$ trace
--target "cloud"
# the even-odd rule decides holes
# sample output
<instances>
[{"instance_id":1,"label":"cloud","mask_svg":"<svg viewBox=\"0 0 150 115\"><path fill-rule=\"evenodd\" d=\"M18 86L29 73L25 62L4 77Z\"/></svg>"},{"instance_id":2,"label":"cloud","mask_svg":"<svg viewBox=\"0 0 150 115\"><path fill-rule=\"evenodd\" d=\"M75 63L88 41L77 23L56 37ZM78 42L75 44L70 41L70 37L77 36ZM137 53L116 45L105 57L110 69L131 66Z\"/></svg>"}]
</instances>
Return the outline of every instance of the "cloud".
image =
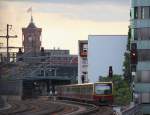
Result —
<instances>
[{"instance_id":1,"label":"cloud","mask_svg":"<svg viewBox=\"0 0 150 115\"><path fill-rule=\"evenodd\" d=\"M30 2L46 2L50 3L65 4L93 4L97 3L110 4L114 4L125 5L129 5L130 0L33 0ZM29 1L31 0L27 0Z\"/></svg>"},{"instance_id":2,"label":"cloud","mask_svg":"<svg viewBox=\"0 0 150 115\"><path fill-rule=\"evenodd\" d=\"M22 27L26 27L29 23L30 19L30 14L26 12L28 8L32 6L33 8L33 13L35 25L42 28L42 40L43 40L42 44L45 48L49 48L58 47L65 49L70 49L72 53L77 53L77 46L78 40L88 39L87 38L89 34L126 34L127 32L129 23L128 22L129 10L127 6L114 5L110 4L99 4L101 3L95 4L78 4L74 5L61 3L31 2L8 2L8 1L1 4L2 2L0 1L0 14L0 29L5 28L0 33L2 35L6 33L5 31L6 29L6 24L12 24L13 26L10 35L14 35L17 34L19 38L13 39L12 38L10 42L13 47L15 43L16 45L14 46L20 46L22 42L21 43L22 37L22 33L21 29ZM6 41L3 42L6 43Z\"/></svg>"},{"instance_id":3,"label":"cloud","mask_svg":"<svg viewBox=\"0 0 150 115\"><path fill-rule=\"evenodd\" d=\"M107 4L103 4L105 5L99 4L93 4L75 5L57 4L52 4L48 3L50 4L38 6L41 7L34 10L38 12L52 13L55 13L60 14L67 18L72 19L90 20L93 21L125 21L129 20L129 6L122 6L116 5L118 6Z\"/></svg>"},{"instance_id":4,"label":"cloud","mask_svg":"<svg viewBox=\"0 0 150 115\"><path fill-rule=\"evenodd\" d=\"M119 5L123 5L121 6L125 5L129 5L130 4L130 0L0 0L3 1L7 1L11 2L9 1L14 2L27 2L42 3L49 3L64 4L70 4L74 5L81 4L98 4L96 3L100 4L98 3L103 4L111 4L116 5L114 4Z\"/></svg>"},{"instance_id":5,"label":"cloud","mask_svg":"<svg viewBox=\"0 0 150 115\"><path fill-rule=\"evenodd\" d=\"M119 5L118 7L111 5L101 5L101 7L98 3L98 5L86 5L82 7L83 6L76 8L73 9L75 10L67 10L70 12L65 12L63 13L65 17L67 17L71 19L78 19L78 18L82 20L88 20L102 22L108 21L110 22L125 21L129 20L129 11L127 7L125 7L121 9Z\"/></svg>"},{"instance_id":6,"label":"cloud","mask_svg":"<svg viewBox=\"0 0 150 115\"><path fill-rule=\"evenodd\" d=\"M17 1L21 1L22 0L17 0L16 2L8 2L8 4L13 4L14 3L16 5L17 3L21 10L22 9L26 10L27 8L32 6L33 8L33 13L48 13L60 15L65 17L66 18L73 20L79 19L83 20L100 21L98 22L105 21L112 21L110 22L117 21L128 21L130 17L129 16L129 12L130 6L126 4L130 3L129 2L128 0L28 0L20 2Z\"/></svg>"}]
</instances>

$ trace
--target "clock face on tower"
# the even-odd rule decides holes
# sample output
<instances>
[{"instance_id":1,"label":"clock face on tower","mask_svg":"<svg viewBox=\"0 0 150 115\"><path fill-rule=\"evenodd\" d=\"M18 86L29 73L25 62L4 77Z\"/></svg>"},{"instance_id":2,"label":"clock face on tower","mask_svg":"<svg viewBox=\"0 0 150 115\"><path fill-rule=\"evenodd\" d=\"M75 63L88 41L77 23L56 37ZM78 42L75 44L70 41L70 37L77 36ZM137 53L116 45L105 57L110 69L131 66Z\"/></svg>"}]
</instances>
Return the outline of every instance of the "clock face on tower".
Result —
<instances>
[{"instance_id":1,"label":"clock face on tower","mask_svg":"<svg viewBox=\"0 0 150 115\"><path fill-rule=\"evenodd\" d=\"M32 37L30 35L28 38L29 42L32 42Z\"/></svg>"}]
</instances>

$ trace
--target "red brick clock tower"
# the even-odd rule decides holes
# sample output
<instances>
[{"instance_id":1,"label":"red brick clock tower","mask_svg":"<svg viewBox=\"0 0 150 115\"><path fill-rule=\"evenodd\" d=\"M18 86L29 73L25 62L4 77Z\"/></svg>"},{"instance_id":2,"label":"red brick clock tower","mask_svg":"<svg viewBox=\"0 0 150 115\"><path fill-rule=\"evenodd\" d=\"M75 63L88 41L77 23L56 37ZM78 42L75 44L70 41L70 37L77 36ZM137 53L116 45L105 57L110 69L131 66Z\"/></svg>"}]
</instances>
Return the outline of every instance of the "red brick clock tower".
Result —
<instances>
[{"instance_id":1,"label":"red brick clock tower","mask_svg":"<svg viewBox=\"0 0 150 115\"><path fill-rule=\"evenodd\" d=\"M41 34L42 30L41 28L37 28L34 23L33 21L33 17L31 15L31 20L27 28L22 28L23 43L24 50L24 54L31 54L32 56L36 56L37 53L40 52L41 42Z\"/></svg>"}]
</instances>

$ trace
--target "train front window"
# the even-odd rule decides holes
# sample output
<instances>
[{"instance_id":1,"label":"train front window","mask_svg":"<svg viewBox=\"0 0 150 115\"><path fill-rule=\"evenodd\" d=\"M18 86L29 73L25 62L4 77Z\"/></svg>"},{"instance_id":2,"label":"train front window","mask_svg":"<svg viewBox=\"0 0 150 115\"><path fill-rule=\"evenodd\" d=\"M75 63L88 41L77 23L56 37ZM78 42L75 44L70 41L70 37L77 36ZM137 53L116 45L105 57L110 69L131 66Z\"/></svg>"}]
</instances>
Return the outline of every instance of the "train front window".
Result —
<instances>
[{"instance_id":1,"label":"train front window","mask_svg":"<svg viewBox=\"0 0 150 115\"><path fill-rule=\"evenodd\" d=\"M95 93L98 94L111 94L112 92L112 88L111 84L96 84L95 87Z\"/></svg>"}]
</instances>

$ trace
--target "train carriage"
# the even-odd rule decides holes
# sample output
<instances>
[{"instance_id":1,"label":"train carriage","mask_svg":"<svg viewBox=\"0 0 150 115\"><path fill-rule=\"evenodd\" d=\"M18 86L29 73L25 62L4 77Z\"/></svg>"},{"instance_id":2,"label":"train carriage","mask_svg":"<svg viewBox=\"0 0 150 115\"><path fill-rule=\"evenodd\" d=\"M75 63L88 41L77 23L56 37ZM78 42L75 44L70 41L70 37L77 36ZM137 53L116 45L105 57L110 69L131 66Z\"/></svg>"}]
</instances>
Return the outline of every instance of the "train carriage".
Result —
<instances>
[{"instance_id":1,"label":"train carriage","mask_svg":"<svg viewBox=\"0 0 150 115\"><path fill-rule=\"evenodd\" d=\"M58 86L57 85L56 90L58 94L58 97L70 99L79 100L87 101L95 103L99 103L100 104L105 103L103 104L107 103L111 104L113 101L113 83L111 82L100 82L96 83L88 83L82 84L68 85Z\"/></svg>"}]
</instances>

